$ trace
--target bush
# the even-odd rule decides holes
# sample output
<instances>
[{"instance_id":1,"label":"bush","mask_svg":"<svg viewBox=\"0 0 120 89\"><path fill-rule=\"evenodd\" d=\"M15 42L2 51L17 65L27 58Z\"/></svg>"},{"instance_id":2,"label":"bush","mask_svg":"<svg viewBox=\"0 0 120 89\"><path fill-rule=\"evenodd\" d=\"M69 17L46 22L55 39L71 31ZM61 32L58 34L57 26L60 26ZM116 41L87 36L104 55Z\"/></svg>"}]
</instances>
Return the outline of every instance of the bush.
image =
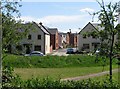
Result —
<instances>
[{"instance_id":1,"label":"bush","mask_svg":"<svg viewBox=\"0 0 120 89\"><path fill-rule=\"evenodd\" d=\"M34 80L34 78L26 80L23 81L19 76L15 75L13 75L13 68L11 67L4 67L3 71L3 75L1 76L6 76L7 80L2 77L3 80L2 85L2 89L120 89L120 84L114 80L111 82L107 79L106 79L102 81L97 81L90 79L85 80L81 81L61 81L60 79L58 80L52 80L48 77L49 78L45 78L41 80L42 79L36 78Z\"/></svg>"}]
</instances>

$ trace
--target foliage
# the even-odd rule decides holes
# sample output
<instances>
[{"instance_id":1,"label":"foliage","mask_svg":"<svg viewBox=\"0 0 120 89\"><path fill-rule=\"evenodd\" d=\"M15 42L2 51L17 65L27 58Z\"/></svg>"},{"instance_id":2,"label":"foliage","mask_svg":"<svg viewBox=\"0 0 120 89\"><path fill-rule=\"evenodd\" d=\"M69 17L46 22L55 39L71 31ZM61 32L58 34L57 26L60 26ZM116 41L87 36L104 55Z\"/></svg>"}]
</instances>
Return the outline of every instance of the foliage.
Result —
<instances>
[{"instance_id":1,"label":"foliage","mask_svg":"<svg viewBox=\"0 0 120 89\"><path fill-rule=\"evenodd\" d=\"M112 3L111 1L108 5L105 5L104 0L101 0L101 2L97 0L98 3L101 9L101 10L95 13L93 13L93 16L97 14L98 16L98 18L101 23L100 26L104 29L99 32L98 33L99 37L100 35L101 42L102 47L101 48L103 47L104 49L107 48L106 51L107 49L108 54L107 54L110 60L110 78L112 81L112 63L113 55L115 40L115 36L117 32L116 28L115 27L115 23L117 20L117 15L115 15L116 12L118 8L118 4L117 3L113 4ZM108 46L103 45L105 46L102 45L104 43Z\"/></svg>"},{"instance_id":2,"label":"foliage","mask_svg":"<svg viewBox=\"0 0 120 89\"><path fill-rule=\"evenodd\" d=\"M8 51L6 52L11 52L11 45L17 45L22 38L25 38L28 32L28 28L32 27L31 26L31 24L27 25L29 24L26 25L22 23L24 21L20 20L17 20L15 19L20 17L20 14L18 8L21 7L21 6L18 1L20 0L15 0L12 2L4 0L2 0L1 5L2 3L1 7L2 15L2 34L3 32L2 36L3 40L2 44L3 50L4 52Z\"/></svg>"},{"instance_id":3,"label":"foliage","mask_svg":"<svg viewBox=\"0 0 120 89\"><path fill-rule=\"evenodd\" d=\"M64 67L80 66L82 67L95 66L102 66L103 64L108 65L109 63L109 62L108 58L105 58L106 60L105 64L102 60L102 57L98 56L98 61L99 62L95 63L96 56L81 55L77 55L61 56L45 56L41 57L37 56L27 56L13 55L9 54L11 55L7 55L4 59L3 62L3 66L5 66L9 65L13 67L22 68L35 67L42 68L40 67L44 68L48 67L47 68ZM117 61L118 60L114 60L113 63L115 64Z\"/></svg>"},{"instance_id":4,"label":"foliage","mask_svg":"<svg viewBox=\"0 0 120 89\"><path fill-rule=\"evenodd\" d=\"M101 81L96 81L89 79L81 81L67 81L53 80L49 79L51 78L46 78L42 80L38 79L39 78L33 79L33 78L28 80L22 81L19 77L19 80L20 82L11 82L7 84L9 85L5 85L1 88L5 89L4 88L10 89L14 88L15 89L15 88L26 89L35 89L33 88L38 89L42 89L40 88L45 89L49 89L47 88L52 89L68 89L66 88L73 89L119 89L120 87L119 83L115 81L112 81L112 83L108 80L105 79L102 83ZM15 78L14 81L16 81L16 80ZM17 80L18 81L18 78Z\"/></svg>"},{"instance_id":5,"label":"foliage","mask_svg":"<svg viewBox=\"0 0 120 89\"><path fill-rule=\"evenodd\" d=\"M13 70L14 72L13 67L8 66L4 66L6 67L3 67L2 76L2 88L4 89L4 87L8 87L15 86L19 87L22 81L20 77L20 76L13 74Z\"/></svg>"}]
</instances>

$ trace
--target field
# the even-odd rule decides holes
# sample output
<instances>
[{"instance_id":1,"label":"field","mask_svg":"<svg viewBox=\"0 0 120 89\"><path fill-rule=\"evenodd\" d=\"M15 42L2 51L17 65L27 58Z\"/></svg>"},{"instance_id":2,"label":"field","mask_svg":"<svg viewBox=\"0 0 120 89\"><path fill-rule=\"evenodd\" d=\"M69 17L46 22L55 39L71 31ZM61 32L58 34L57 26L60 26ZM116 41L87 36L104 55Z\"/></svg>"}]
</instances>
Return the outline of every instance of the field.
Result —
<instances>
[{"instance_id":1,"label":"field","mask_svg":"<svg viewBox=\"0 0 120 89\"><path fill-rule=\"evenodd\" d=\"M97 77L91 78L93 80L97 81L101 81L101 82L106 79L109 79L109 75L107 73L106 75ZM118 83L120 81L119 76L120 73L118 72L112 74L114 75L112 76L113 80L117 81Z\"/></svg>"},{"instance_id":2,"label":"field","mask_svg":"<svg viewBox=\"0 0 120 89\"><path fill-rule=\"evenodd\" d=\"M96 56L80 55L61 56L48 56L40 57L36 56L28 57L16 55L7 55L4 59L3 61L3 65L6 66L10 66L14 67L15 73L21 76L21 78L25 80L28 79L38 77L42 79L43 78L49 77L53 79L57 79L64 78L80 76L89 74L94 73L103 72L101 71L109 70L109 60L108 58L98 57L97 62L95 62L96 58ZM118 68L117 61L115 58L113 61L113 68ZM103 70L103 65L105 66Z\"/></svg>"},{"instance_id":3,"label":"field","mask_svg":"<svg viewBox=\"0 0 120 89\"><path fill-rule=\"evenodd\" d=\"M8 55L4 58L3 62L3 66L5 66L9 68L10 66L14 67L14 74L19 74L22 79L22 80L19 78L15 80L13 78L13 82L11 84L13 87L16 86L26 87L32 89L31 87L36 87L38 88L43 87L47 87L51 86L52 88L50 89L53 89L53 87L82 87L87 88L85 87L89 86L89 88L94 86L94 87L98 86L102 88L100 89L107 89L103 87L108 87L108 89L109 89L110 86L114 87L118 87L115 89L119 89L119 86L115 82L114 85L109 84L108 78L106 84L103 82L106 81L106 74L105 76L97 77L92 78L92 82L91 80L80 81L76 82L69 82L71 81L65 82L60 82L59 79L69 78L71 77L82 76L90 74L92 74L109 70L109 59L104 57L98 57L98 59L96 59L96 56L80 55L71 55L66 57L64 56L58 57L60 56L50 56L38 57L36 56L32 57L28 57L16 55ZM113 61L113 69L119 68L118 67L118 62L115 58ZM113 73L115 77L115 81L118 77L115 76L117 76L118 75ZM101 82L97 81L100 80ZM77 89L75 88L74 88L72 89ZM104 78L104 81L103 80Z\"/></svg>"},{"instance_id":4,"label":"field","mask_svg":"<svg viewBox=\"0 0 120 89\"><path fill-rule=\"evenodd\" d=\"M15 73L21 76L21 78L27 80L25 79L29 79L33 77L34 78L38 77L42 79L43 78L49 77L53 79L57 79L64 78L72 77L81 76L89 74L101 72L103 71L103 67L70 67L68 68L15 68ZM109 66L106 66L104 69L104 71L107 70L109 70ZM116 65L114 65L113 68L118 68L118 66Z\"/></svg>"}]
</instances>

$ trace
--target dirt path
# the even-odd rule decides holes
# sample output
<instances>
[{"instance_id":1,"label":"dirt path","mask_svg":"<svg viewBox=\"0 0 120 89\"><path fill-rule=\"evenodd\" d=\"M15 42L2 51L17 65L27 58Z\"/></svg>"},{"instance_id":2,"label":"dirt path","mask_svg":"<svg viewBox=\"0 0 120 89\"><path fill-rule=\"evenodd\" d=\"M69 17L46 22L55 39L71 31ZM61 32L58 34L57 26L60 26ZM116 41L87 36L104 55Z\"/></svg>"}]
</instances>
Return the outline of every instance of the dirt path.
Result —
<instances>
[{"instance_id":1,"label":"dirt path","mask_svg":"<svg viewBox=\"0 0 120 89\"><path fill-rule=\"evenodd\" d=\"M86 79L94 77L100 76L104 75L109 74L109 71L103 71L105 72L96 73L83 76L74 77L70 78L61 79L61 81L65 81L69 80L72 81L70 80L76 81L84 79ZM117 70L119 69L116 69L112 70L114 73L119 71Z\"/></svg>"}]
</instances>

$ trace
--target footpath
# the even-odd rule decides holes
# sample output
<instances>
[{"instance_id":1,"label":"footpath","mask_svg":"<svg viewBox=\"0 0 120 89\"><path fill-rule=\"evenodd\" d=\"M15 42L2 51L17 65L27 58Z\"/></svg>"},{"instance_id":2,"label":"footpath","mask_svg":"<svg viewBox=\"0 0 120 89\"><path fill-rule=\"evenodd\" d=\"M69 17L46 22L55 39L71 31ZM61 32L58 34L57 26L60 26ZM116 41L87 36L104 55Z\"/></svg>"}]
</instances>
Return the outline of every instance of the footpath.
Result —
<instances>
[{"instance_id":1,"label":"footpath","mask_svg":"<svg viewBox=\"0 0 120 89\"><path fill-rule=\"evenodd\" d=\"M67 80L72 81L76 81L84 79L92 78L93 77L102 76L110 73L108 72L110 71L103 71L105 72L96 73L83 76L74 77L70 78L61 79L61 81L69 81ZM120 74L120 69L115 69L111 71L114 73L119 72Z\"/></svg>"}]
</instances>

